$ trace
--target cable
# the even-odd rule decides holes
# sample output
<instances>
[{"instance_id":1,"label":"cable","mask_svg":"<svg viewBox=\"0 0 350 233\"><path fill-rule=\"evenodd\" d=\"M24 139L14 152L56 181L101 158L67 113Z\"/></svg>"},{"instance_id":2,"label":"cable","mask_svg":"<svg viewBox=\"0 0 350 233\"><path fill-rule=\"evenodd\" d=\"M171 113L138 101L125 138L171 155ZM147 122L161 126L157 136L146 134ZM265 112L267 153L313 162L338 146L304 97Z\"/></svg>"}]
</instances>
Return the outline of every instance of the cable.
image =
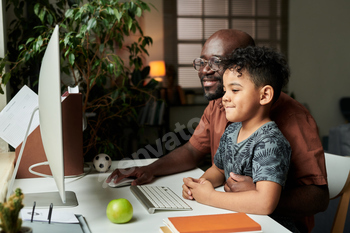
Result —
<instances>
[{"instance_id":1,"label":"cable","mask_svg":"<svg viewBox=\"0 0 350 233\"><path fill-rule=\"evenodd\" d=\"M54 176L41 173L34 171L33 172L33 168L40 166L47 165L49 165L48 161L44 162L37 163L32 165L28 168L29 172L35 175L47 178L54 178L52 177ZM74 181L79 179L85 176L91 172L92 168L92 166L86 163L84 163L88 168L89 169L88 171L78 175L75 175L65 176L65 178L78 178L72 181Z\"/></svg>"}]
</instances>

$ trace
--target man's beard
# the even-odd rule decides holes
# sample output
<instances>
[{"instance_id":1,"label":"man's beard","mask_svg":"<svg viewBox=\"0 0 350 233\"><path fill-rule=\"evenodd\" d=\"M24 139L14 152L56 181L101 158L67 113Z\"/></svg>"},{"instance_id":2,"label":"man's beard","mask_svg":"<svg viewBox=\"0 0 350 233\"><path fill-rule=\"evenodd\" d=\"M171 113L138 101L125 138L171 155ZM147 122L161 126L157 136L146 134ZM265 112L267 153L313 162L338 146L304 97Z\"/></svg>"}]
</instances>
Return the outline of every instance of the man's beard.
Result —
<instances>
[{"instance_id":1,"label":"man's beard","mask_svg":"<svg viewBox=\"0 0 350 233\"><path fill-rule=\"evenodd\" d=\"M202 86L204 91L204 95L209 101L217 99L223 97L224 93L223 88L223 84L221 80L218 80L218 83L217 88L214 93L209 93L210 89L210 87L205 87L204 88L203 83L202 81Z\"/></svg>"}]
</instances>

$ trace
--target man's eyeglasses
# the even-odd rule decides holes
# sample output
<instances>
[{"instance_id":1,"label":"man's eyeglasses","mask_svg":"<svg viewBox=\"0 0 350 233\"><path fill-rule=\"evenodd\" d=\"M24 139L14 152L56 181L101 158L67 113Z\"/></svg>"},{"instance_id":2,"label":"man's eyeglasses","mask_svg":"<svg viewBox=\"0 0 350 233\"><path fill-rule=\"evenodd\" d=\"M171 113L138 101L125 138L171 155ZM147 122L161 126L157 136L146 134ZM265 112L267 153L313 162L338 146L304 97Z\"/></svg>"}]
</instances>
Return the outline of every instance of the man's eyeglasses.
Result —
<instances>
[{"instance_id":1,"label":"man's eyeglasses","mask_svg":"<svg viewBox=\"0 0 350 233\"><path fill-rule=\"evenodd\" d=\"M219 57L214 56L210 58L208 59L210 60L206 60L201 58L197 58L193 60L193 66L195 70L199 71L205 67L208 64L211 70L214 71L218 71L222 69L221 60Z\"/></svg>"}]
</instances>

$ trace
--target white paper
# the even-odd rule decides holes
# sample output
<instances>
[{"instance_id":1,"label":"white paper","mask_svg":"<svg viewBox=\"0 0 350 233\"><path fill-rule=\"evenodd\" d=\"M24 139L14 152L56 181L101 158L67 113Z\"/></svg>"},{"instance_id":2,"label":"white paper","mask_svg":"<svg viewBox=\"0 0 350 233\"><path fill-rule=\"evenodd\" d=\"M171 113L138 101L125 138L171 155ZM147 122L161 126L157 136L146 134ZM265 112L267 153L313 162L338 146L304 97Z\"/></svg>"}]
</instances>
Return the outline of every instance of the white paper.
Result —
<instances>
[{"instance_id":1,"label":"white paper","mask_svg":"<svg viewBox=\"0 0 350 233\"><path fill-rule=\"evenodd\" d=\"M16 148L23 142L28 126L31 116L35 108L38 107L38 98L37 94L28 87L24 85L21 89L11 100L0 113L0 137L9 144L13 147ZM39 114L40 113L36 112L33 119L30 129L29 134L39 125Z\"/></svg>"},{"instance_id":2,"label":"white paper","mask_svg":"<svg viewBox=\"0 0 350 233\"><path fill-rule=\"evenodd\" d=\"M52 211L51 222L60 223L79 223L79 221L76 216L71 212L66 211L68 210L56 209L55 210L55 206ZM49 222L48 221L48 216L49 210L48 208L46 209L36 209L34 210L33 221ZM23 221L31 221L32 212L32 208L23 208L21 211L21 217Z\"/></svg>"}]
</instances>

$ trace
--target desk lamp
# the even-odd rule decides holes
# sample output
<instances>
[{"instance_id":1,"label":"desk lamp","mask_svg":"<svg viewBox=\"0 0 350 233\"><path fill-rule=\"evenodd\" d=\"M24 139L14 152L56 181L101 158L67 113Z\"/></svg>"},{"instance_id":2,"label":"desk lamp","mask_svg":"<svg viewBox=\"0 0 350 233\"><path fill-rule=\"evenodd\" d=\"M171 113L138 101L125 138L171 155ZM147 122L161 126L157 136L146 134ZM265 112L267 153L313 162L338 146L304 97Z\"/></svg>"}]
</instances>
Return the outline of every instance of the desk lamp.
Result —
<instances>
[{"instance_id":1,"label":"desk lamp","mask_svg":"<svg viewBox=\"0 0 350 233\"><path fill-rule=\"evenodd\" d=\"M163 82L163 78L166 74L165 67L165 62L160 60L156 61L153 61L149 62L150 70L150 77L155 79L155 80L159 82Z\"/></svg>"}]
</instances>

